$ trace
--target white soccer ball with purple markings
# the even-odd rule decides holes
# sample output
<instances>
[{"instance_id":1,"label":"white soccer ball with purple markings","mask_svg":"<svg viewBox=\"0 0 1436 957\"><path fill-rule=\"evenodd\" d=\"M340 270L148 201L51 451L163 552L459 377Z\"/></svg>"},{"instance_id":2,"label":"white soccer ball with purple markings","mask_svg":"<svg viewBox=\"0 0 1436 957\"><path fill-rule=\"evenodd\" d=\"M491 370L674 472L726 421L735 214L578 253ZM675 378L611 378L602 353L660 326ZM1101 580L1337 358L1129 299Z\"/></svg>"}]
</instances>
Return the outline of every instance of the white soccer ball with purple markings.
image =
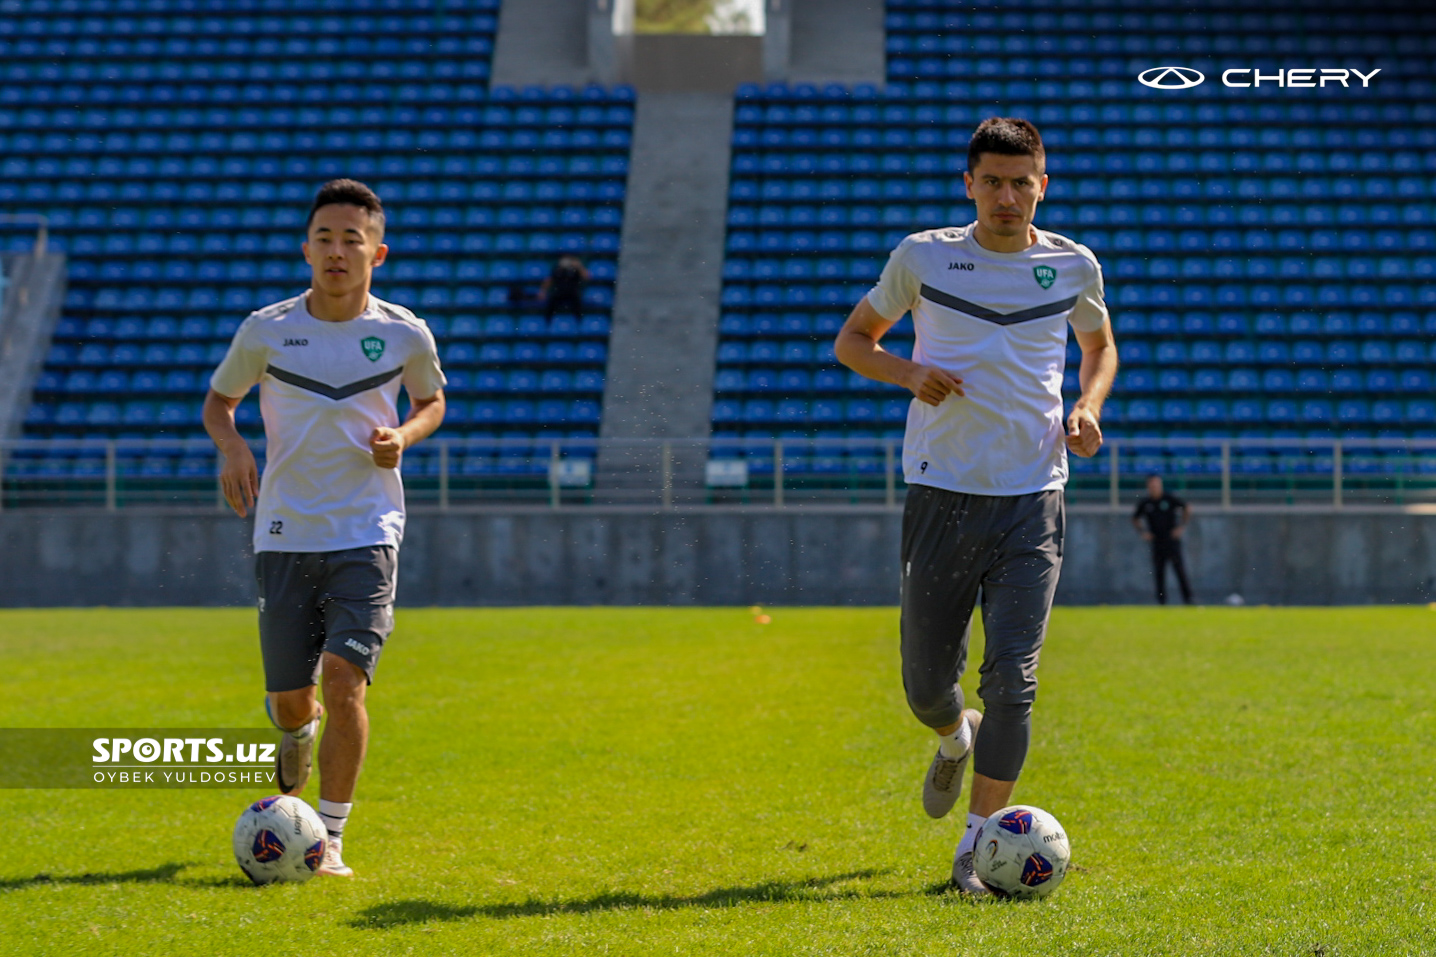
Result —
<instances>
[{"instance_id":1,"label":"white soccer ball with purple markings","mask_svg":"<svg viewBox=\"0 0 1436 957\"><path fill-rule=\"evenodd\" d=\"M1063 881L1070 859L1070 845L1062 826L1051 814L1036 807L1017 805L1001 809L990 816L978 831L974 853L975 870L981 881L997 893L1014 898L1032 898L1047 896Z\"/></svg>"},{"instance_id":2,"label":"white soccer ball with purple markings","mask_svg":"<svg viewBox=\"0 0 1436 957\"><path fill-rule=\"evenodd\" d=\"M257 885L279 882L302 882L312 877L324 858L327 841L327 830L319 816L306 802L295 796L277 795L257 800L240 815L233 833L234 854L242 871Z\"/></svg>"}]
</instances>

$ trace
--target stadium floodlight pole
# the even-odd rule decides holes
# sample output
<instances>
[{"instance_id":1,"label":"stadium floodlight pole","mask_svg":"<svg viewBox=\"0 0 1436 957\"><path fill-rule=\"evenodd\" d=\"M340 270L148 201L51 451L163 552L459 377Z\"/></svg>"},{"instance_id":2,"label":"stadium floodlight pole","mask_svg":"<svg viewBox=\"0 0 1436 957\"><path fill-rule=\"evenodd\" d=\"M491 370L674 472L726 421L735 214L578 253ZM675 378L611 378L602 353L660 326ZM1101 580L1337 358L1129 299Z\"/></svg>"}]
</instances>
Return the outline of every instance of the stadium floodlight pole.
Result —
<instances>
[{"instance_id":1,"label":"stadium floodlight pole","mask_svg":"<svg viewBox=\"0 0 1436 957\"><path fill-rule=\"evenodd\" d=\"M21 213L17 214L0 214L0 222L21 223L35 223L37 228L33 251L35 258L40 259L44 257L47 251L48 243L48 217L40 214Z\"/></svg>"}]
</instances>

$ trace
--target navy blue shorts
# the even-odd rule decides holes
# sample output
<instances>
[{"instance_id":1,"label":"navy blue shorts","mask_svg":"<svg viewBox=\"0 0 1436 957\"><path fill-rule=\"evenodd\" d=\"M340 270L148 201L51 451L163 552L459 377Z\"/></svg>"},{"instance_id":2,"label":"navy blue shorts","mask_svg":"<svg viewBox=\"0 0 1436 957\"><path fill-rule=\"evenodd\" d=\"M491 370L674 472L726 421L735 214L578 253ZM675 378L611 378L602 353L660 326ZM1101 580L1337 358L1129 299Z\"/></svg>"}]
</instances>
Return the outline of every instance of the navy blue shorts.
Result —
<instances>
[{"instance_id":1,"label":"navy blue shorts","mask_svg":"<svg viewBox=\"0 0 1436 957\"><path fill-rule=\"evenodd\" d=\"M393 609L397 572L397 548L384 545L318 553L264 552L257 554L256 571L259 589L259 628L267 692L293 691L318 683L322 653L328 651L362 668L371 684L381 649L394 627Z\"/></svg>"}]
</instances>

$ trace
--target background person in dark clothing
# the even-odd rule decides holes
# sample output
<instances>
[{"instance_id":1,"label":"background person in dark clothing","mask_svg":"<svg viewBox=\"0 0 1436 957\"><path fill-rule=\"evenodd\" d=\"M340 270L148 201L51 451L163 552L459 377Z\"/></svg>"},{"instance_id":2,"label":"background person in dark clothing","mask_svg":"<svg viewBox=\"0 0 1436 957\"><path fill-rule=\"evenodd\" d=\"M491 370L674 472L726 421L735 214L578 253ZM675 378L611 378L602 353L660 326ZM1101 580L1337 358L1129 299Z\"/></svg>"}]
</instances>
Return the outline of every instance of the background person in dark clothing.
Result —
<instances>
[{"instance_id":1,"label":"background person in dark clothing","mask_svg":"<svg viewBox=\"0 0 1436 957\"><path fill-rule=\"evenodd\" d=\"M1147 479L1148 497L1139 502L1132 518L1133 524L1144 540L1151 544L1157 603L1166 604L1165 577L1166 564L1171 563L1176 574L1185 605L1194 603L1184 564L1181 546L1181 538L1190 519L1191 510L1185 501L1165 491L1162 476L1150 475Z\"/></svg>"},{"instance_id":2,"label":"background person in dark clothing","mask_svg":"<svg viewBox=\"0 0 1436 957\"><path fill-rule=\"evenodd\" d=\"M590 272L576 255L564 255L557 262L540 288L540 298L546 302L546 318L550 320L560 308L568 307L575 319L582 319L582 295L584 283L590 278Z\"/></svg>"}]
</instances>

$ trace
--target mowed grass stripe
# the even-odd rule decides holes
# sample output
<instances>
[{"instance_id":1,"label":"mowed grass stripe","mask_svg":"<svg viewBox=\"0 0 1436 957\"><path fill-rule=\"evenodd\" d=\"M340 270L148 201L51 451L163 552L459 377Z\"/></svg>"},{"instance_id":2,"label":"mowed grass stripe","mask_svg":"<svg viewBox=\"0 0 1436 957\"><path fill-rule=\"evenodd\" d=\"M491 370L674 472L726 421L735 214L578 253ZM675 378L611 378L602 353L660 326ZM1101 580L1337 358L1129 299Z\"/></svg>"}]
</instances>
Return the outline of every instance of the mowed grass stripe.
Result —
<instances>
[{"instance_id":1,"label":"mowed grass stripe","mask_svg":"<svg viewBox=\"0 0 1436 957\"><path fill-rule=\"evenodd\" d=\"M360 877L253 890L229 859L229 828L253 791L0 791L8 834L0 855L0 939L5 953L223 954L272 952L276 941L318 953L651 954L1232 954L1417 954L1434 952L1431 832L1436 728L1436 613L1423 609L1057 609L1044 656L1032 756L1016 798L1056 812L1071 833L1076 869L1054 897L1040 904L976 906L942 890L960 824L923 817L917 789L933 745L902 702L894 609L777 609L764 627L744 609L404 610L371 694L373 742L345 848ZM251 610L91 610L0 612L0 651L6 664L0 726L259 726L262 682Z\"/></svg>"}]
</instances>

